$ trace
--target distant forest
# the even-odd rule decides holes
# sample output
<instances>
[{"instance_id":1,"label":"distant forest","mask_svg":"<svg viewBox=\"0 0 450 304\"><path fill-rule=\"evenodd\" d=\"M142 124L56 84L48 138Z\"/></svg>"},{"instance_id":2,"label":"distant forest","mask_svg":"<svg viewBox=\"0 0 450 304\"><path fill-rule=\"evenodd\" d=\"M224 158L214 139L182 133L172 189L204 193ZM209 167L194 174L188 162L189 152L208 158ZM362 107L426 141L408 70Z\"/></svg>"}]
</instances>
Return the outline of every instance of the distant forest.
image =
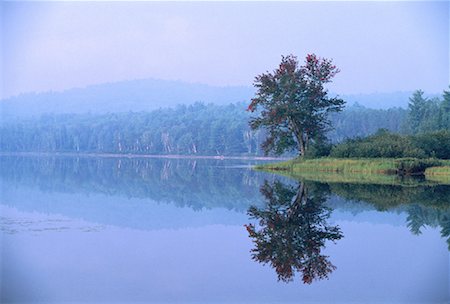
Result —
<instances>
[{"instance_id":1,"label":"distant forest","mask_svg":"<svg viewBox=\"0 0 450 304\"><path fill-rule=\"evenodd\" d=\"M26 117L39 116L46 113L59 114L81 114L85 113L102 114L133 111L138 112L143 111L148 112L161 108L174 107L179 104L191 105L197 102L212 103L218 105L227 105L231 103L248 101L255 95L255 89L250 86L233 86L221 87L175 81L152 79L143 79L93 85L83 88L76 88L58 92L29 93L15 96L0 100L0 108L2 121L7 122ZM349 106L358 103L369 108L380 109L387 109L394 106L406 108L412 92L394 92L390 93L379 93L338 96L346 101ZM329 95L337 95L333 93Z\"/></svg>"},{"instance_id":2,"label":"distant forest","mask_svg":"<svg viewBox=\"0 0 450 304\"><path fill-rule=\"evenodd\" d=\"M252 113L245 111L247 104L241 103L222 105L196 103L191 105L182 105L172 108L161 109L148 112L137 112L102 114L49 114L34 118L23 119L1 124L0 130L0 149L5 152L66 152L89 153L149 154L242 155L263 155L259 148L265 136L264 131L251 131L247 123ZM364 137L373 134L380 129L385 129L395 133L414 134L445 129L450 131L450 97L446 91L442 100L438 98L428 99L423 96L423 92L417 90L412 97L408 109L397 108L385 109L371 109L356 105L349 106L342 112L331 115L333 129L327 134L332 143L340 142L347 138Z\"/></svg>"}]
</instances>

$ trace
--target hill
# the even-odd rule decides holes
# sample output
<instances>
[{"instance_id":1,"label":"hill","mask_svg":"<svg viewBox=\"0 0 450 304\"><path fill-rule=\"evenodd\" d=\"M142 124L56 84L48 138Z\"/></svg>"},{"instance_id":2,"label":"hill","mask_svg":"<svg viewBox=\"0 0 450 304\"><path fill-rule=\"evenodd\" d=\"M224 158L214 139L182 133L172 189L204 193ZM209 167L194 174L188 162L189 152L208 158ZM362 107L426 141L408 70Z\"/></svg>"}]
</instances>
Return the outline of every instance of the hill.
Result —
<instances>
[{"instance_id":1,"label":"hill","mask_svg":"<svg viewBox=\"0 0 450 304\"><path fill-rule=\"evenodd\" d=\"M17 118L23 118L45 114L82 114L86 113L103 114L116 112L141 111L150 111L161 108L173 107L180 104L190 105L196 102L211 103L218 105L223 105L250 100L254 93L254 88L249 86L235 86L221 87L175 81L151 79L143 79L101 84L58 92L28 93L0 100L0 107L3 121L13 120ZM412 92L395 92L393 93L381 93L350 95L340 95L350 105L356 104L375 109L386 109L392 107L406 107Z\"/></svg>"}]
</instances>

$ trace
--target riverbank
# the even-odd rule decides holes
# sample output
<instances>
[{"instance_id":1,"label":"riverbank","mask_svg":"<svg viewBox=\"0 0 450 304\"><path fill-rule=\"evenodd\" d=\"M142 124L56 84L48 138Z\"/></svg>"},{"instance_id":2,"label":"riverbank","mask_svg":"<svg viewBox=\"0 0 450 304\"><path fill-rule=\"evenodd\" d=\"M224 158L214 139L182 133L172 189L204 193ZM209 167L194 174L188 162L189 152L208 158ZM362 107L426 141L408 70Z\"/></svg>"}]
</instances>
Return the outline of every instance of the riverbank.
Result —
<instances>
[{"instance_id":1,"label":"riverbank","mask_svg":"<svg viewBox=\"0 0 450 304\"><path fill-rule=\"evenodd\" d=\"M447 161L446 165L444 166L439 166L427 168L425 171L425 175L427 179L438 182L450 184L450 161Z\"/></svg>"},{"instance_id":2,"label":"riverbank","mask_svg":"<svg viewBox=\"0 0 450 304\"><path fill-rule=\"evenodd\" d=\"M341 158L319 158L317 159L294 159L282 162L258 165L255 168L259 170L270 171L277 171L281 174L299 178L304 178L312 180L318 180L330 182L334 181L339 182L353 182L364 183L371 182L392 184L400 178L404 179L413 176L424 176L431 181L450 183L450 160L428 159L404 158L395 159L385 158L363 158L359 159Z\"/></svg>"}]
</instances>

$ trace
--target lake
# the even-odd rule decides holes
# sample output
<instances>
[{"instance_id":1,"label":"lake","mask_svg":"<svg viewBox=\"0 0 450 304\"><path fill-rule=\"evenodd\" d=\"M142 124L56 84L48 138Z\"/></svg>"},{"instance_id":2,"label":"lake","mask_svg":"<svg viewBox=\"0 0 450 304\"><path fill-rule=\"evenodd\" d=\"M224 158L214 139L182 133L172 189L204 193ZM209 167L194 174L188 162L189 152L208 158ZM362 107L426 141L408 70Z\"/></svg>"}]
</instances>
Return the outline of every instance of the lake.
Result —
<instances>
[{"instance_id":1,"label":"lake","mask_svg":"<svg viewBox=\"0 0 450 304\"><path fill-rule=\"evenodd\" d=\"M108 158L75 157L25 157L1 156L0 234L1 253L0 302L37 302L196 303L443 303L450 301L450 187L417 180L386 184L323 182L294 179L252 170L252 166L262 162L247 160Z\"/></svg>"}]
</instances>

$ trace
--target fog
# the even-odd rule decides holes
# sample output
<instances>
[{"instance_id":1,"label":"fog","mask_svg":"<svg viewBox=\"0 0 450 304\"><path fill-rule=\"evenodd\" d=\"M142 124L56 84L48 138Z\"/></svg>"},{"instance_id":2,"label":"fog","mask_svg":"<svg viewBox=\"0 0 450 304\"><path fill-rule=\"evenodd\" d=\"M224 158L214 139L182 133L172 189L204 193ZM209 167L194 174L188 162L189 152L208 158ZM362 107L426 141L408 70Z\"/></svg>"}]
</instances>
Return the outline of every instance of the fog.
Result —
<instances>
[{"instance_id":1,"label":"fog","mask_svg":"<svg viewBox=\"0 0 450 304\"><path fill-rule=\"evenodd\" d=\"M263 3L167 2L1 2L2 32L2 98L33 92L59 91L105 83L151 78L219 86L238 86L251 87L255 75L275 69L282 55L293 53L301 59L309 53L333 59L341 71L329 89L340 94L350 94L423 90L432 93L441 93L449 84L449 3L443 2L306 2ZM184 99L197 97L184 95ZM248 98L245 93L239 99ZM203 93L196 98L202 100Z\"/></svg>"}]
</instances>

